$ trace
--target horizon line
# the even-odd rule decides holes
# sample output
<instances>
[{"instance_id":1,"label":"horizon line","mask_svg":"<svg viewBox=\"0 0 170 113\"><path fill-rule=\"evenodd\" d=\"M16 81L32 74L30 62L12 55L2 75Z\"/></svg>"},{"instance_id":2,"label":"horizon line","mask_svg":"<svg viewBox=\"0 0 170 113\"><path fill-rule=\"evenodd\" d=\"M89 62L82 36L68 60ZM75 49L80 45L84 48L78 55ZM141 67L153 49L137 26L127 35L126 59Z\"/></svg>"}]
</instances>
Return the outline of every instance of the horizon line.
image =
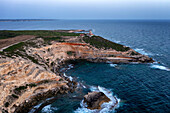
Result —
<instances>
[{"instance_id":1,"label":"horizon line","mask_svg":"<svg viewBox=\"0 0 170 113\"><path fill-rule=\"evenodd\" d=\"M0 22L14 21L50 21L63 20L110 20L121 21L125 21L127 20L132 21L136 21L134 20L139 21L143 21L141 20L148 21L160 21L158 20L166 21L170 20L170 19L0 19Z\"/></svg>"}]
</instances>

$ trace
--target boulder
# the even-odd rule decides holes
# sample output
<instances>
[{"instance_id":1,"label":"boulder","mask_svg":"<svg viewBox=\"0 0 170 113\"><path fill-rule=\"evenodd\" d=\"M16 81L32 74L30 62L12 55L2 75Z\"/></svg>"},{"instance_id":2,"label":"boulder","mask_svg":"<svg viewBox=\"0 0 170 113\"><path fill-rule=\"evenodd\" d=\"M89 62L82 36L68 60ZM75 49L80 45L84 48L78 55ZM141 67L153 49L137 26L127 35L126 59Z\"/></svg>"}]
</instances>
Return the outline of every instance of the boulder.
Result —
<instances>
[{"instance_id":1,"label":"boulder","mask_svg":"<svg viewBox=\"0 0 170 113\"><path fill-rule=\"evenodd\" d=\"M89 92L88 94L84 96L84 103L88 104L87 105L87 108L92 110L95 109L101 109L101 105L105 102L109 102L111 100L102 92Z\"/></svg>"}]
</instances>

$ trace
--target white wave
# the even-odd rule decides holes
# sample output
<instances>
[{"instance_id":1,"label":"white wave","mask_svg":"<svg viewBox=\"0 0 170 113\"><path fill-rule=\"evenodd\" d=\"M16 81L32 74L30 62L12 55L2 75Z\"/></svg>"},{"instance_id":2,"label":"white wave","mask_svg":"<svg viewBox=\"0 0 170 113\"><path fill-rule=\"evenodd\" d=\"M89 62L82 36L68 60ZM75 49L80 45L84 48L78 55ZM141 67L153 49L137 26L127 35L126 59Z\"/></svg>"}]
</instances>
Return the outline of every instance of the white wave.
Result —
<instances>
[{"instance_id":1,"label":"white wave","mask_svg":"<svg viewBox=\"0 0 170 113\"><path fill-rule=\"evenodd\" d=\"M70 79L71 82L73 79L71 76L67 77Z\"/></svg>"},{"instance_id":2,"label":"white wave","mask_svg":"<svg viewBox=\"0 0 170 113\"><path fill-rule=\"evenodd\" d=\"M55 97L50 97L52 98L47 98L46 101L49 100L51 100Z\"/></svg>"},{"instance_id":3,"label":"white wave","mask_svg":"<svg viewBox=\"0 0 170 113\"><path fill-rule=\"evenodd\" d=\"M67 76L64 72L63 76L64 74L64 77L68 77L70 80L71 82L73 79L73 77L69 76Z\"/></svg>"},{"instance_id":4,"label":"white wave","mask_svg":"<svg viewBox=\"0 0 170 113\"><path fill-rule=\"evenodd\" d=\"M51 109L51 105L49 105L45 106L42 110L42 113L53 113L53 111Z\"/></svg>"},{"instance_id":5,"label":"white wave","mask_svg":"<svg viewBox=\"0 0 170 113\"><path fill-rule=\"evenodd\" d=\"M83 88L88 88L86 86L82 84Z\"/></svg>"},{"instance_id":6,"label":"white wave","mask_svg":"<svg viewBox=\"0 0 170 113\"><path fill-rule=\"evenodd\" d=\"M33 107L33 109L32 109L27 113L34 113L36 109L37 109L43 104L41 103Z\"/></svg>"},{"instance_id":7,"label":"white wave","mask_svg":"<svg viewBox=\"0 0 170 113\"><path fill-rule=\"evenodd\" d=\"M115 40L112 42L119 43L122 41Z\"/></svg>"},{"instance_id":8,"label":"white wave","mask_svg":"<svg viewBox=\"0 0 170 113\"><path fill-rule=\"evenodd\" d=\"M107 61L106 62L106 63L111 64L113 62Z\"/></svg>"},{"instance_id":9,"label":"white wave","mask_svg":"<svg viewBox=\"0 0 170 113\"><path fill-rule=\"evenodd\" d=\"M110 100L115 100L114 96L113 98L113 93L105 88L98 86L99 91L104 93Z\"/></svg>"},{"instance_id":10,"label":"white wave","mask_svg":"<svg viewBox=\"0 0 170 113\"><path fill-rule=\"evenodd\" d=\"M77 86L79 88L83 88L81 87L86 88L88 88L82 83L84 82L79 82Z\"/></svg>"},{"instance_id":11,"label":"white wave","mask_svg":"<svg viewBox=\"0 0 170 113\"><path fill-rule=\"evenodd\" d=\"M109 90L103 87L98 86L99 91L104 93L111 101L108 103L106 103L102 104L102 108L103 108L100 112L102 113L111 111L109 110L112 109L112 110L115 109L116 106L116 108L120 106L118 105L120 101L120 99L119 99L115 96L113 96L113 92L112 92ZM116 105L114 108L113 105Z\"/></svg>"},{"instance_id":12,"label":"white wave","mask_svg":"<svg viewBox=\"0 0 170 113\"><path fill-rule=\"evenodd\" d=\"M50 106L52 105L48 105L46 106L42 109L42 113L54 113L54 110L58 110L58 108L54 107Z\"/></svg>"},{"instance_id":13,"label":"white wave","mask_svg":"<svg viewBox=\"0 0 170 113\"><path fill-rule=\"evenodd\" d=\"M90 90L93 91L98 91L99 93L98 87L94 86L90 86Z\"/></svg>"},{"instance_id":14,"label":"white wave","mask_svg":"<svg viewBox=\"0 0 170 113\"><path fill-rule=\"evenodd\" d=\"M156 69L168 71L170 71L170 68L167 68L167 67L156 64L153 64L149 67Z\"/></svg>"},{"instance_id":15,"label":"white wave","mask_svg":"<svg viewBox=\"0 0 170 113\"><path fill-rule=\"evenodd\" d=\"M67 68L62 68L60 69L61 73L62 71L66 72L72 68L74 68L73 64L69 64Z\"/></svg>"},{"instance_id":16,"label":"white wave","mask_svg":"<svg viewBox=\"0 0 170 113\"><path fill-rule=\"evenodd\" d=\"M71 70L69 69L74 68L73 65L73 64L68 65L68 68L66 69Z\"/></svg>"},{"instance_id":17,"label":"white wave","mask_svg":"<svg viewBox=\"0 0 170 113\"><path fill-rule=\"evenodd\" d=\"M116 67L118 65L116 64L110 64L111 67Z\"/></svg>"},{"instance_id":18,"label":"white wave","mask_svg":"<svg viewBox=\"0 0 170 113\"><path fill-rule=\"evenodd\" d=\"M140 64L137 62L130 62L130 64Z\"/></svg>"},{"instance_id":19,"label":"white wave","mask_svg":"<svg viewBox=\"0 0 170 113\"><path fill-rule=\"evenodd\" d=\"M99 87L91 86L90 89L92 91L103 92L111 101L107 103L103 103L101 106L101 110L95 109L96 110L91 110L86 108L87 106L83 101L83 99L80 104L81 107L76 110L75 113L97 113L95 112L99 113L103 113L112 112L116 109L114 108L118 108L119 106L120 99L119 99L115 96L113 96L113 92L112 92L109 90L103 87L97 86ZM114 105L118 102L118 103L115 107Z\"/></svg>"},{"instance_id":20,"label":"white wave","mask_svg":"<svg viewBox=\"0 0 170 113\"><path fill-rule=\"evenodd\" d=\"M66 77L69 77L64 73L63 75Z\"/></svg>"},{"instance_id":21,"label":"white wave","mask_svg":"<svg viewBox=\"0 0 170 113\"><path fill-rule=\"evenodd\" d=\"M163 56L163 54L155 54L158 56Z\"/></svg>"},{"instance_id":22,"label":"white wave","mask_svg":"<svg viewBox=\"0 0 170 113\"><path fill-rule=\"evenodd\" d=\"M73 95L73 97L78 97L75 95Z\"/></svg>"},{"instance_id":23,"label":"white wave","mask_svg":"<svg viewBox=\"0 0 170 113\"><path fill-rule=\"evenodd\" d=\"M88 106L84 103L83 99L80 104L81 108L75 109L77 110L73 112L78 113L95 113L99 110L92 110L85 108Z\"/></svg>"},{"instance_id":24,"label":"white wave","mask_svg":"<svg viewBox=\"0 0 170 113\"><path fill-rule=\"evenodd\" d=\"M144 51L144 49L141 49L138 48L134 49L134 50L139 53L144 55L148 55L153 56L153 54L149 52Z\"/></svg>"}]
</instances>

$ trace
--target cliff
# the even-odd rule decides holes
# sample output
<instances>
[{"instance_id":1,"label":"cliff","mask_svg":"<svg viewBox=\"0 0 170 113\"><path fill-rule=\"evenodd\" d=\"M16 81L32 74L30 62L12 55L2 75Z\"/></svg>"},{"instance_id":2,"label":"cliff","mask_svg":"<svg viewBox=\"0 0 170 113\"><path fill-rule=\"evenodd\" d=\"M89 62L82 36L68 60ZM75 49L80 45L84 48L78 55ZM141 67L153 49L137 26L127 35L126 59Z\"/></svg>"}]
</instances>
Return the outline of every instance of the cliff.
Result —
<instances>
[{"instance_id":1,"label":"cliff","mask_svg":"<svg viewBox=\"0 0 170 113\"><path fill-rule=\"evenodd\" d=\"M40 100L59 94L68 93L68 91L72 90L69 85L68 85L70 81L67 81L63 78L59 76L59 75L47 70L40 66L28 60L22 59L24 58L17 58L19 57L11 59L12 58L1 58L0 61L0 92L0 111L4 111L3 112L7 111L12 113L15 112L28 112L30 107L31 107L39 103Z\"/></svg>"},{"instance_id":2,"label":"cliff","mask_svg":"<svg viewBox=\"0 0 170 113\"><path fill-rule=\"evenodd\" d=\"M8 48L1 48L3 52L0 52L0 111L5 112L13 113L14 112L29 112L30 108L38 104L42 100L60 94L71 92L73 92L76 87L76 82L71 81L67 78L63 76L63 69L68 63L68 61L83 60L94 62L119 63L128 63L133 62L144 63L148 63L153 62L152 58L147 57L149 56L142 55L130 48L107 40L103 38L98 36L88 37L87 35L79 36L79 34L67 31L68 32L60 31L0 31L0 33L9 43ZM17 38L18 38L25 42L16 42ZM10 42L10 39L15 40L14 42Z\"/></svg>"}]
</instances>

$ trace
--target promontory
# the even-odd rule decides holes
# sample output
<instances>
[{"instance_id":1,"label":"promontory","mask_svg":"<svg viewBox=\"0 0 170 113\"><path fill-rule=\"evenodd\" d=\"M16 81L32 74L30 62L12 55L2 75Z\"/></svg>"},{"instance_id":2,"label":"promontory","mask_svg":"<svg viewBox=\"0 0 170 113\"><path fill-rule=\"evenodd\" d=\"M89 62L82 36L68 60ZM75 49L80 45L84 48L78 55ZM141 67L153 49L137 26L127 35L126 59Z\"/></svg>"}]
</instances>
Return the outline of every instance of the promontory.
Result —
<instances>
[{"instance_id":1,"label":"promontory","mask_svg":"<svg viewBox=\"0 0 170 113\"><path fill-rule=\"evenodd\" d=\"M63 68L68 66L70 63L78 61L79 62L83 60L91 62L116 63L129 63L133 62L142 63L152 63L153 59L141 54L126 46L112 42L99 36L94 35L90 32L83 30L20 30L16 31L2 30L0 32L0 91L0 110L4 113L23 113L29 112L32 107L39 104L40 100L44 100L59 94L65 94L71 92L73 92L76 88L77 83L64 76L63 73L64 72Z\"/></svg>"}]
</instances>

